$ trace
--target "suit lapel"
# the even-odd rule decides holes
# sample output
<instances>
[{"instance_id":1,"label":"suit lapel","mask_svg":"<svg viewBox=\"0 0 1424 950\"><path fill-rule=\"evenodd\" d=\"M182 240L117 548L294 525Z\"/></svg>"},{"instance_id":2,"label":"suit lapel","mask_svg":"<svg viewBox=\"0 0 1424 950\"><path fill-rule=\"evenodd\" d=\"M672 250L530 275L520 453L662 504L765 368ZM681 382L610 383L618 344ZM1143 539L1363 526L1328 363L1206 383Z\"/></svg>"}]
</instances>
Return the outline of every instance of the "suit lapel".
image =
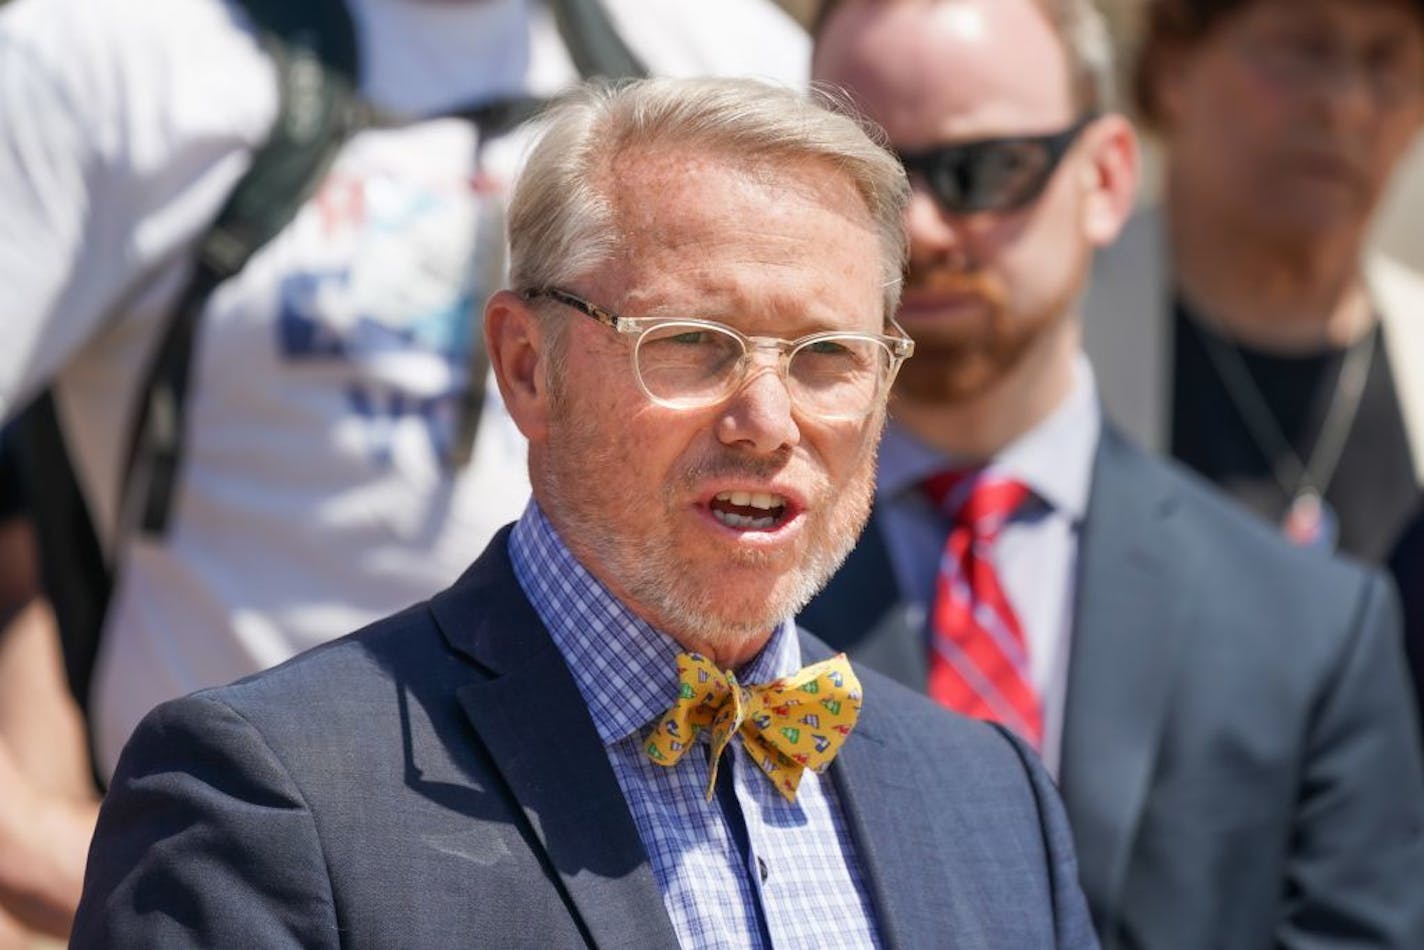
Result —
<instances>
[{"instance_id":1,"label":"suit lapel","mask_svg":"<svg viewBox=\"0 0 1424 950\"><path fill-rule=\"evenodd\" d=\"M1067 691L1060 785L1078 845L1081 874L1087 893L1115 905L1120 894L1136 826L1145 801L1165 723L1175 660L1187 634L1190 597L1168 595L1192 588L1196 562L1191 549L1173 543L1173 498L1143 455L1105 427L1095 466L1093 487L1080 550L1078 593ZM1099 918L1112 915L1110 908L1096 907Z\"/></svg>"},{"instance_id":2,"label":"suit lapel","mask_svg":"<svg viewBox=\"0 0 1424 950\"><path fill-rule=\"evenodd\" d=\"M488 677L457 689L458 701L526 817L549 862L561 880L594 946L673 947L678 943L638 832L582 697L558 649L523 596L507 559L507 533L500 534L456 586L435 598L430 606L448 641L488 671Z\"/></svg>"},{"instance_id":3,"label":"suit lapel","mask_svg":"<svg viewBox=\"0 0 1424 950\"><path fill-rule=\"evenodd\" d=\"M928 843L934 840L931 811L911 766L916 754L901 725L872 694L867 696L859 722L829 770L875 909L883 944L889 948L933 947L944 933L954 933L964 947L979 946L974 913L959 913L956 907L963 889L952 887L945 872L943 855L936 854ZM829 657L832 652L816 639L802 635L803 659L808 664Z\"/></svg>"}]
</instances>

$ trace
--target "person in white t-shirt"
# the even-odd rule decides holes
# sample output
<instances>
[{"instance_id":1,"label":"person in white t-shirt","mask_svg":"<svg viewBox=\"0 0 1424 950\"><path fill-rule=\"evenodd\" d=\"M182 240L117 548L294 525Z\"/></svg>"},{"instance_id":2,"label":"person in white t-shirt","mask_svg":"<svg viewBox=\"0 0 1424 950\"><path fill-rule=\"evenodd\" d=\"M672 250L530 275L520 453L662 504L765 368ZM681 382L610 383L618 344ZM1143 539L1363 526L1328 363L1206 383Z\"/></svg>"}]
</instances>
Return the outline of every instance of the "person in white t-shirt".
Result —
<instances>
[{"instance_id":1,"label":"person in white t-shirt","mask_svg":"<svg viewBox=\"0 0 1424 950\"><path fill-rule=\"evenodd\" d=\"M356 134L293 221L211 296L200 321L186 423L187 440L168 532L159 540L117 530L120 485L138 381L190 266L192 249L268 134L279 104L274 68L237 7L225 0L15 0L0 13L0 259L5 345L0 348L0 417L11 417L48 384L101 542L120 566L88 697L96 772L107 777L133 725L156 702L253 672L429 595L452 581L502 524L517 517L528 494L523 441L489 386L469 462L448 463L456 405L466 385L472 314L501 276L500 194L518 164L526 129L482 142L474 124L435 118ZM362 93L382 111L417 118L512 94L549 97L579 78L549 11L533 0L349 0L362 58ZM664 75L749 74L798 85L808 70L808 45L799 26L767 0L601 0L614 28L651 72ZM0 905L37 927L63 933L77 895L82 855L53 841L86 841L94 810L35 795L0 737Z\"/></svg>"}]
</instances>

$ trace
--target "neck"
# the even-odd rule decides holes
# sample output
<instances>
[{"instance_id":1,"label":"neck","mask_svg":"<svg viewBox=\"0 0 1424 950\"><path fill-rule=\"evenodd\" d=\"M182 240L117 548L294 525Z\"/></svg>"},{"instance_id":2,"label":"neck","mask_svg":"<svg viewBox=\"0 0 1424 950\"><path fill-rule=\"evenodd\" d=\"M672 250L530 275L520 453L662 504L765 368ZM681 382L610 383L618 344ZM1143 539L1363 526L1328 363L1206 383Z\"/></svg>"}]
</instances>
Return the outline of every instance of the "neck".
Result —
<instances>
[{"instance_id":1,"label":"neck","mask_svg":"<svg viewBox=\"0 0 1424 950\"><path fill-rule=\"evenodd\" d=\"M1179 289L1195 313L1226 336L1257 349L1284 354L1347 347L1371 327L1374 316L1361 269L1363 235L1359 230L1302 236L1267 235L1218 213L1179 183L1169 187L1169 230L1171 265Z\"/></svg>"},{"instance_id":2,"label":"neck","mask_svg":"<svg viewBox=\"0 0 1424 950\"><path fill-rule=\"evenodd\" d=\"M756 657L768 644L774 631L770 630L732 642L727 641L705 642L696 637L687 635L659 626L673 639L688 652L696 653L708 658L722 670L736 671Z\"/></svg>"},{"instance_id":3,"label":"neck","mask_svg":"<svg viewBox=\"0 0 1424 950\"><path fill-rule=\"evenodd\" d=\"M1075 359L1080 347L1081 332L1077 319L1063 319L1004 374L982 389L954 403L918 402L901 391L892 399L891 412L897 423L925 444L955 458L972 462L986 461L1041 422L1063 403L1072 390Z\"/></svg>"}]
</instances>

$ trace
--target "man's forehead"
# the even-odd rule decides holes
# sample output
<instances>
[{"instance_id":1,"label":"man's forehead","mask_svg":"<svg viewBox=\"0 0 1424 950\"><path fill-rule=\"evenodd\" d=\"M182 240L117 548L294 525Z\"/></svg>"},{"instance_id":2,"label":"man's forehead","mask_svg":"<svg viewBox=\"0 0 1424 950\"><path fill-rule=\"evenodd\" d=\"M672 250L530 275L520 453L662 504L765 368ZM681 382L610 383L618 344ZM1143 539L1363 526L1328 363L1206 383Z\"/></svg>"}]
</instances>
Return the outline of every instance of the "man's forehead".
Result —
<instances>
[{"instance_id":1,"label":"man's forehead","mask_svg":"<svg viewBox=\"0 0 1424 950\"><path fill-rule=\"evenodd\" d=\"M681 142L661 143L626 142L610 159L610 170L616 181L676 180L692 174L707 174L738 167L733 157L722 150L715 150Z\"/></svg>"},{"instance_id":2,"label":"man's forehead","mask_svg":"<svg viewBox=\"0 0 1424 950\"><path fill-rule=\"evenodd\" d=\"M968 136L1046 131L1063 126L1073 115L1067 52L1037 0L847 0L829 17L819 36L813 67L816 79L846 88L859 107L883 126L898 147L913 147Z\"/></svg>"},{"instance_id":3,"label":"man's forehead","mask_svg":"<svg viewBox=\"0 0 1424 950\"><path fill-rule=\"evenodd\" d=\"M882 250L874 220L849 175L827 160L799 157L766 162L656 149L619 160L614 170L617 243L609 262L581 284L603 304L631 316L705 316L742 326L736 314L761 314L772 324L812 322L805 332L836 323L845 307L866 314L877 330L882 312ZM826 301L824 316L808 299ZM741 327L763 333L767 326Z\"/></svg>"},{"instance_id":4,"label":"man's forehead","mask_svg":"<svg viewBox=\"0 0 1424 950\"><path fill-rule=\"evenodd\" d=\"M796 154L747 154L725 142L675 141L625 145L609 162L615 197L629 185L650 188L660 195L666 187L696 187L699 180L732 178L743 179L750 185L787 181L834 181L851 186L851 179L830 160Z\"/></svg>"},{"instance_id":5,"label":"man's forehead","mask_svg":"<svg viewBox=\"0 0 1424 950\"><path fill-rule=\"evenodd\" d=\"M751 224L748 218L775 219L807 204L853 219L859 225L870 226L869 211L849 174L828 160L799 155L745 156L726 148L705 148L690 143L628 149L612 163L609 192L622 236L634 242L662 231L741 229ZM740 206L739 215L719 219L719 211L728 206Z\"/></svg>"}]
</instances>

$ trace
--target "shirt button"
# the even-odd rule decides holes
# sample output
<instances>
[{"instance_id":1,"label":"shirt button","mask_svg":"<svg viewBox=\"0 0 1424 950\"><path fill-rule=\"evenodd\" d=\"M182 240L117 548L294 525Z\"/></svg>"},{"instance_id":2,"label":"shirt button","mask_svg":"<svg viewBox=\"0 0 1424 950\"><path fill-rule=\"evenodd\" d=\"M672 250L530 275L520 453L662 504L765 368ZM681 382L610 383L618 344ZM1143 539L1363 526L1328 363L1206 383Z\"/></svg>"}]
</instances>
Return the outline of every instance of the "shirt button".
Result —
<instances>
[{"instance_id":1,"label":"shirt button","mask_svg":"<svg viewBox=\"0 0 1424 950\"><path fill-rule=\"evenodd\" d=\"M765 883L769 876L769 870L765 860L758 856L757 860L760 877L761 882Z\"/></svg>"}]
</instances>

